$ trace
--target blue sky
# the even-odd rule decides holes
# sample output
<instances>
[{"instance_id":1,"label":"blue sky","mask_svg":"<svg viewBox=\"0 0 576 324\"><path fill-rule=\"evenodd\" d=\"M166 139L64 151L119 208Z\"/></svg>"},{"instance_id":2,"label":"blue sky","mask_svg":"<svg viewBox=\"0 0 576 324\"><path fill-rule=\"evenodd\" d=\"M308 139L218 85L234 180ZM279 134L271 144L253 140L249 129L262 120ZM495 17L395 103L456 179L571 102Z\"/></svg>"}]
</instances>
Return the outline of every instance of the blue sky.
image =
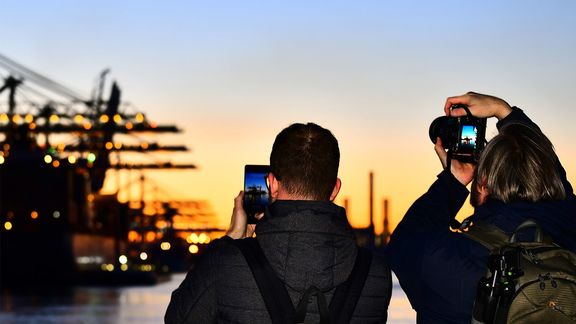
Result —
<instances>
[{"instance_id":1,"label":"blue sky","mask_svg":"<svg viewBox=\"0 0 576 324\"><path fill-rule=\"evenodd\" d=\"M0 25L0 53L88 95L98 73L109 66L113 78L119 82L125 98L159 122L177 123L187 131L179 137L167 139L186 143L193 148L192 153L176 157L197 163L201 169L176 176L156 172L149 177L173 192L175 196L210 200L222 224L226 225L233 198L242 186L243 164L265 164L275 135L292 122L314 121L332 130L339 140L342 153L341 174L343 182L341 196L350 198L352 222L364 226L367 209L368 171L375 171L377 198L390 197L394 222L398 221L411 202L427 189L440 168L427 135L430 122L441 114L445 98L472 90L496 95L524 108L551 138L571 177L575 174L576 149L573 145L576 95L576 1L203 1L3 1ZM486 135L494 135L493 121Z\"/></svg>"}]
</instances>

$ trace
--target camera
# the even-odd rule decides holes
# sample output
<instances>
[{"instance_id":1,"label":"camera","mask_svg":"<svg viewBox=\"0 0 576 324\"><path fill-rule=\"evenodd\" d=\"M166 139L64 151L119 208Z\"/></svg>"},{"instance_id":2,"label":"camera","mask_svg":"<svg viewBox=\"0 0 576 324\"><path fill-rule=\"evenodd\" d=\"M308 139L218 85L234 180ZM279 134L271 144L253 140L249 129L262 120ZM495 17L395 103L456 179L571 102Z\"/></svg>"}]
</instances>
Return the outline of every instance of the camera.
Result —
<instances>
[{"instance_id":1,"label":"camera","mask_svg":"<svg viewBox=\"0 0 576 324\"><path fill-rule=\"evenodd\" d=\"M247 214L248 218L248 223L256 223L258 220L254 217L259 213L263 213L270 200L270 195L267 180L267 176L270 171L270 167L266 165L245 165L244 184L244 192L243 207Z\"/></svg>"},{"instance_id":2,"label":"camera","mask_svg":"<svg viewBox=\"0 0 576 324\"><path fill-rule=\"evenodd\" d=\"M467 116L458 117L442 116L435 119L431 124L429 130L429 135L432 142L435 143L437 138L441 139L444 148L448 149L448 159L455 159L462 162L471 163L477 163L480 154L484 148L485 144L486 118L477 118L472 115L466 106L457 105L452 107L452 109L459 108L463 108L467 111Z\"/></svg>"}]
</instances>

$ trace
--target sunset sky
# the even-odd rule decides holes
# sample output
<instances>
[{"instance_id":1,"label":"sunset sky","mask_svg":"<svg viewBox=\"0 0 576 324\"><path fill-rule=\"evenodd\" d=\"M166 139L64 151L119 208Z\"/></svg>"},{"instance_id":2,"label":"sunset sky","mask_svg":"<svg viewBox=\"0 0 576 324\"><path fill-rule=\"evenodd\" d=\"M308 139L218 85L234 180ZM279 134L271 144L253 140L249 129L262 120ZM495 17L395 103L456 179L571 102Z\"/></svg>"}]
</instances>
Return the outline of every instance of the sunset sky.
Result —
<instances>
[{"instance_id":1,"label":"sunset sky","mask_svg":"<svg viewBox=\"0 0 576 324\"><path fill-rule=\"evenodd\" d=\"M414 200L427 190L441 168L427 133L431 121L442 114L445 98L472 90L496 95L524 109L552 140L572 182L576 179L576 48L576 1L479 1L191 1L0 1L0 53L89 96L98 73L107 67L123 91L123 97L158 123L175 123L186 131L180 135L160 137L160 141L191 146L191 153L174 153L174 161L197 163L199 169L191 171L149 172L147 176L171 198L208 200L216 216L216 225L227 226L234 198L242 188L244 164L267 164L274 136L292 122L315 122L333 131L340 144L342 189L337 203L349 198L351 223L356 226L368 225L368 172L374 171L377 223L382 219L381 199L388 198L394 226ZM495 120L489 121L488 138L495 134ZM0 108L5 109L6 95L0 95ZM150 160L168 159L160 155Z\"/></svg>"}]
</instances>

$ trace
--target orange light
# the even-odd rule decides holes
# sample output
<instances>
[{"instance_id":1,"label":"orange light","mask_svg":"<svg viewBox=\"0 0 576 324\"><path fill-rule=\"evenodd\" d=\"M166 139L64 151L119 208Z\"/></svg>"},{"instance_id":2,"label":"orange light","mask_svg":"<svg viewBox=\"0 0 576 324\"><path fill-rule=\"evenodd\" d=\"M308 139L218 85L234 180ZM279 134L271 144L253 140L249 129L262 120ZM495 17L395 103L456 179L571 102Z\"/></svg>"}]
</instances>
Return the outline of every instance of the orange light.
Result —
<instances>
[{"instance_id":1,"label":"orange light","mask_svg":"<svg viewBox=\"0 0 576 324\"><path fill-rule=\"evenodd\" d=\"M88 130L92 128L92 125L89 123L84 123L83 125L84 129Z\"/></svg>"},{"instance_id":2,"label":"orange light","mask_svg":"<svg viewBox=\"0 0 576 324\"><path fill-rule=\"evenodd\" d=\"M114 146L112 142L108 142L105 144L105 148L108 150L111 150Z\"/></svg>"},{"instance_id":3,"label":"orange light","mask_svg":"<svg viewBox=\"0 0 576 324\"><path fill-rule=\"evenodd\" d=\"M137 242L141 240L141 236L138 232L131 230L133 231L129 231L128 236L128 241L131 242Z\"/></svg>"},{"instance_id":4,"label":"orange light","mask_svg":"<svg viewBox=\"0 0 576 324\"><path fill-rule=\"evenodd\" d=\"M29 124L29 129L32 130L36 129L36 127L37 127L35 123L33 123L33 122Z\"/></svg>"},{"instance_id":5,"label":"orange light","mask_svg":"<svg viewBox=\"0 0 576 324\"><path fill-rule=\"evenodd\" d=\"M145 238L147 242L153 242L156 238L156 233L151 231L150 231L146 233Z\"/></svg>"},{"instance_id":6,"label":"orange light","mask_svg":"<svg viewBox=\"0 0 576 324\"><path fill-rule=\"evenodd\" d=\"M12 117L12 121L15 123L19 123L18 124L22 122L22 117L19 115L15 115Z\"/></svg>"},{"instance_id":7,"label":"orange light","mask_svg":"<svg viewBox=\"0 0 576 324\"><path fill-rule=\"evenodd\" d=\"M58 168L60 166L60 162L58 160L54 160L52 163L53 167Z\"/></svg>"},{"instance_id":8,"label":"orange light","mask_svg":"<svg viewBox=\"0 0 576 324\"><path fill-rule=\"evenodd\" d=\"M133 124L131 122L127 122L125 125L126 129L129 130L133 129Z\"/></svg>"},{"instance_id":9,"label":"orange light","mask_svg":"<svg viewBox=\"0 0 576 324\"><path fill-rule=\"evenodd\" d=\"M143 149L147 149L149 146L149 144L145 142L141 144L141 146Z\"/></svg>"},{"instance_id":10,"label":"orange light","mask_svg":"<svg viewBox=\"0 0 576 324\"><path fill-rule=\"evenodd\" d=\"M107 123L109 121L109 117L106 115L101 115L99 119L101 123Z\"/></svg>"},{"instance_id":11,"label":"orange light","mask_svg":"<svg viewBox=\"0 0 576 324\"><path fill-rule=\"evenodd\" d=\"M34 211L32 211L31 214L31 218L33 219L37 219L39 215L38 212Z\"/></svg>"}]
</instances>

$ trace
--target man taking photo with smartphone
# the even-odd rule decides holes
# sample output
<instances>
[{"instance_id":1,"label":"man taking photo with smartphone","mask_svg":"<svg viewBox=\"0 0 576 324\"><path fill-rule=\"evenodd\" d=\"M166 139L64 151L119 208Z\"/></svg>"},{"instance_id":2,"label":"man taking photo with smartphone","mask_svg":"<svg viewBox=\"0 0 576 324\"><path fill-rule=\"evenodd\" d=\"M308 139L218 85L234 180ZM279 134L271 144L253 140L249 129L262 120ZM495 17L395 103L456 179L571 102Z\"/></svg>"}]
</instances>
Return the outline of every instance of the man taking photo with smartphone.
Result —
<instances>
[{"instance_id":1,"label":"man taking photo with smartphone","mask_svg":"<svg viewBox=\"0 0 576 324\"><path fill-rule=\"evenodd\" d=\"M345 210L333 203L342 184L338 176L340 154L337 140L330 131L312 123L291 125L277 134L270 157L270 172L267 177L271 202L255 228L256 238L251 238L255 225L248 225L242 202L242 191L235 199L230 228L224 238L214 241L177 290L173 292L165 317L165 323L202 323L223 322L246 323L293 323L297 322L316 323L321 322L382 323L386 321L391 292L391 280L389 267L383 258L357 248L352 229L348 222ZM256 246L263 256L255 257L255 252L245 252L245 245ZM269 280L262 285L262 277Z\"/></svg>"}]
</instances>

